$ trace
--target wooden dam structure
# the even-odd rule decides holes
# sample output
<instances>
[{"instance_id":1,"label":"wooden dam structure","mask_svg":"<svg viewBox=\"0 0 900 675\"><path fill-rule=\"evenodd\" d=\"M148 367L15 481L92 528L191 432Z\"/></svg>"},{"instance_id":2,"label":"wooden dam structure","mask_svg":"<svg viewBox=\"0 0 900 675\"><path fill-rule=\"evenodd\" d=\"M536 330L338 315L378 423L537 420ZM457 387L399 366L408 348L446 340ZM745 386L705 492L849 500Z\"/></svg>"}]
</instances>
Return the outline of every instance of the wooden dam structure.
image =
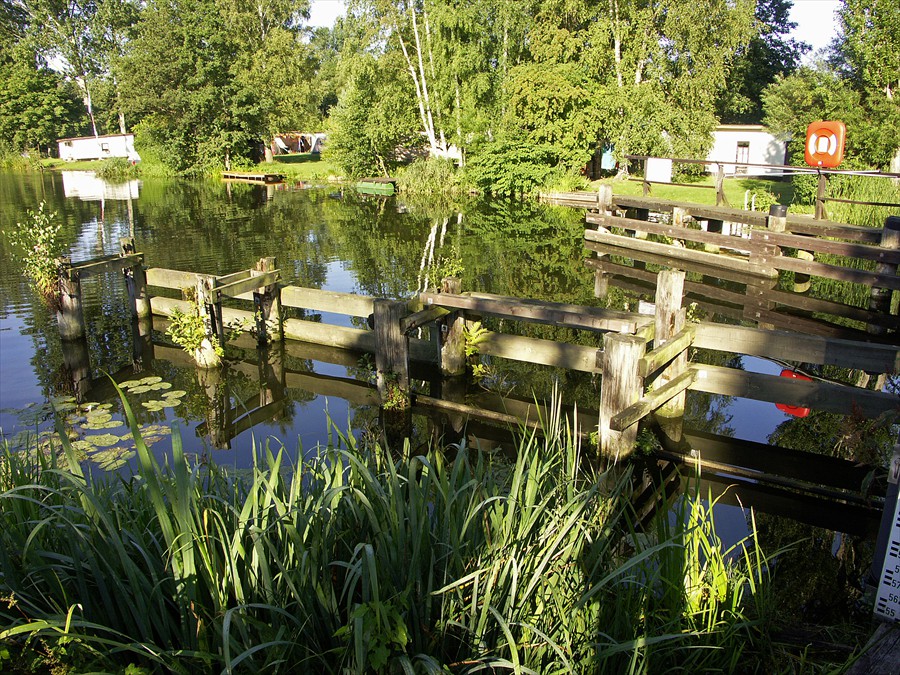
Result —
<instances>
[{"instance_id":1,"label":"wooden dam structure","mask_svg":"<svg viewBox=\"0 0 900 675\"><path fill-rule=\"evenodd\" d=\"M586 269L595 275L595 307L464 291L458 278L445 278L440 288L401 300L283 285L275 258L262 258L254 268L221 275L147 267L132 240L123 240L121 254L79 263L63 261L60 268L59 330L70 352L87 353L74 347L86 332L80 308L80 278L103 271L124 271L143 351L188 366L191 357L180 349L153 344L152 329L160 330L176 311L188 313L196 301L209 333L225 344L228 324L241 324L246 333L229 344L229 366L260 379L260 395L235 407L220 400L205 429L220 446L257 422L277 416L284 389L298 388L375 406L402 392L415 412L444 420L444 429L488 439L548 416L539 403L482 392L467 395L465 376L468 362L465 327L483 319L492 330L481 331L476 345L478 356L516 360L600 376L599 410L578 409L576 421L584 438L595 438L602 458L617 462L633 454L639 426L653 428L660 443L659 464L701 466L705 478L763 493L771 511L786 513L804 503L807 521L848 532L873 536L896 500L897 484L886 469L857 461L730 438L684 428L685 396L690 392L732 396L871 419L897 417L900 397L882 390L885 376L900 374L900 328L893 291L900 291L900 218L889 218L881 229L789 216L775 208L770 214L636 197L621 197L604 191L556 196L556 202L586 208ZM796 379L704 363L697 353L747 356L809 366L832 366L850 371L852 384L816 377ZM361 354L374 354L376 383L285 369L284 353L353 367ZM807 293L811 276L864 284L868 302L862 307L814 297ZM577 344L516 335L496 328L515 322L561 326L594 336ZM611 310L603 306L611 285L651 300L652 314ZM672 490L673 471L644 485L649 492ZM355 325L310 320L310 315L356 317ZM688 319L689 304L696 304L719 322ZM790 290L778 286L787 273ZM415 392L412 381L428 383Z\"/></svg>"}]
</instances>

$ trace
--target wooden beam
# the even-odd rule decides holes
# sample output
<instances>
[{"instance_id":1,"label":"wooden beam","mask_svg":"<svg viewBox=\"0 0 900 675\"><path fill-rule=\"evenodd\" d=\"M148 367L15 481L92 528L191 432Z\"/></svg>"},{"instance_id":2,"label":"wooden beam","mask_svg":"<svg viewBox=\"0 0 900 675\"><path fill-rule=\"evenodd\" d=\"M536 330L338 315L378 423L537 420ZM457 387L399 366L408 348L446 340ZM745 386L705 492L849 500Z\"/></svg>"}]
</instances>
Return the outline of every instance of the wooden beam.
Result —
<instances>
[{"instance_id":1,"label":"wooden beam","mask_svg":"<svg viewBox=\"0 0 900 675\"><path fill-rule=\"evenodd\" d=\"M284 286L281 290L281 301L283 306L299 308L315 311L342 314L352 316L367 317L374 312L374 297L368 296L292 286Z\"/></svg>"},{"instance_id":2,"label":"wooden beam","mask_svg":"<svg viewBox=\"0 0 900 675\"><path fill-rule=\"evenodd\" d=\"M161 268L149 268L146 270L147 282L148 285L174 289L192 288L196 286L198 280L202 277L207 276L191 272Z\"/></svg>"},{"instance_id":3,"label":"wooden beam","mask_svg":"<svg viewBox=\"0 0 900 675\"><path fill-rule=\"evenodd\" d=\"M223 297L231 297L233 298L245 293L251 292L260 288L274 284L280 279L280 270L272 270L256 276L249 276L244 279L232 282L223 286L217 285L213 288L213 292L219 300Z\"/></svg>"},{"instance_id":4,"label":"wooden beam","mask_svg":"<svg viewBox=\"0 0 900 675\"><path fill-rule=\"evenodd\" d=\"M772 331L736 326L730 326L703 322L696 325L695 347L784 360L852 368L878 373L900 373L900 347L896 346L798 334L786 331Z\"/></svg>"},{"instance_id":5,"label":"wooden beam","mask_svg":"<svg viewBox=\"0 0 900 675\"><path fill-rule=\"evenodd\" d=\"M400 324L401 331L406 334L422 326L433 322L438 319L448 315L450 311L442 307L432 307L409 315L401 319Z\"/></svg>"},{"instance_id":6,"label":"wooden beam","mask_svg":"<svg viewBox=\"0 0 900 675\"><path fill-rule=\"evenodd\" d=\"M530 321L586 330L601 331L610 331L620 333L633 333L637 327L635 320L625 320L619 317L616 312L599 308L590 308L556 304L531 300L525 301L440 293L422 293L419 298L427 305L435 305L517 320Z\"/></svg>"},{"instance_id":7,"label":"wooden beam","mask_svg":"<svg viewBox=\"0 0 900 675\"><path fill-rule=\"evenodd\" d=\"M699 375L689 389L710 393L792 405L848 415L858 413L869 418L875 418L886 412L900 412L900 400L898 396L820 380L806 381L700 364L692 364L690 368L697 370Z\"/></svg>"},{"instance_id":8,"label":"wooden beam","mask_svg":"<svg viewBox=\"0 0 900 675\"><path fill-rule=\"evenodd\" d=\"M639 371L642 377L648 377L657 370L668 364L671 360L688 348L693 342L696 332L695 326L691 324L686 326L669 340L646 354L639 362Z\"/></svg>"},{"instance_id":9,"label":"wooden beam","mask_svg":"<svg viewBox=\"0 0 900 675\"><path fill-rule=\"evenodd\" d=\"M794 234L778 233L765 230L753 230L750 239L779 246L856 258L894 264L900 263L900 250L884 248L857 243L851 243L835 241Z\"/></svg>"},{"instance_id":10,"label":"wooden beam","mask_svg":"<svg viewBox=\"0 0 900 675\"><path fill-rule=\"evenodd\" d=\"M621 249L620 255L627 257L635 257L632 252L636 251L658 255L665 259L668 266L681 267L681 261L704 264L714 268L718 267L758 276L768 277L772 275L763 268L759 267L746 258L693 250L656 242L645 241L619 235L615 235L591 230L586 230L584 235L589 249L596 250L589 243L597 243L608 246L615 246ZM610 253L603 249L602 253Z\"/></svg>"},{"instance_id":11,"label":"wooden beam","mask_svg":"<svg viewBox=\"0 0 900 675\"><path fill-rule=\"evenodd\" d=\"M602 351L597 348L513 335L507 335L491 332L484 336L477 346L480 354L513 360L575 370L581 372L598 373L602 372Z\"/></svg>"},{"instance_id":12,"label":"wooden beam","mask_svg":"<svg viewBox=\"0 0 900 675\"><path fill-rule=\"evenodd\" d=\"M811 217L788 214L785 228L791 233L848 240L864 243L877 244L881 239L881 232L880 228L857 226L826 220L815 220Z\"/></svg>"},{"instance_id":13,"label":"wooden beam","mask_svg":"<svg viewBox=\"0 0 900 675\"><path fill-rule=\"evenodd\" d=\"M809 275L835 279L842 281L862 284L868 286L876 286L892 290L900 290L900 278L895 275L887 275L859 270L783 256L772 258L771 265L777 269L796 272Z\"/></svg>"},{"instance_id":14,"label":"wooden beam","mask_svg":"<svg viewBox=\"0 0 900 675\"><path fill-rule=\"evenodd\" d=\"M663 386L646 393L641 400L613 416L610 421L610 429L621 432L637 423L646 416L659 408L670 400L687 390L697 377L697 371L690 368Z\"/></svg>"},{"instance_id":15,"label":"wooden beam","mask_svg":"<svg viewBox=\"0 0 900 675\"><path fill-rule=\"evenodd\" d=\"M127 255L112 255L72 264L69 269L78 272L81 279L111 271L119 271L143 262L143 253L135 253Z\"/></svg>"}]
</instances>

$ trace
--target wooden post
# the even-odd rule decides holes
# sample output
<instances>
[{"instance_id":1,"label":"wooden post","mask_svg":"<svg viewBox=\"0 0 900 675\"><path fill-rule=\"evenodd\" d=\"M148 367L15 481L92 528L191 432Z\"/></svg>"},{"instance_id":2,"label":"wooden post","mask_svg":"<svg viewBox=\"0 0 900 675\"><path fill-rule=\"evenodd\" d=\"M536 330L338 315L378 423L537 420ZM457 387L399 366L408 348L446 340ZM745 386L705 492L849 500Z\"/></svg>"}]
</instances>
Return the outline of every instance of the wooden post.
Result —
<instances>
[{"instance_id":1,"label":"wooden post","mask_svg":"<svg viewBox=\"0 0 900 675\"><path fill-rule=\"evenodd\" d=\"M815 205L815 219L827 219L827 214L825 205L826 201L827 185L827 175L818 170L818 176L817 193Z\"/></svg>"},{"instance_id":2,"label":"wooden post","mask_svg":"<svg viewBox=\"0 0 900 675\"><path fill-rule=\"evenodd\" d=\"M61 344L65 372L72 386L72 390L77 402L81 403L89 392L92 386L89 350L86 339L83 337L76 340L64 340Z\"/></svg>"},{"instance_id":3,"label":"wooden post","mask_svg":"<svg viewBox=\"0 0 900 675\"><path fill-rule=\"evenodd\" d=\"M808 292L811 287L811 277L807 274L799 272L794 272L794 280L793 291L799 294ZM798 249L797 252L797 259L801 260L812 261L814 260L814 254L809 251Z\"/></svg>"},{"instance_id":4,"label":"wooden post","mask_svg":"<svg viewBox=\"0 0 900 675\"><path fill-rule=\"evenodd\" d=\"M280 286L272 283L261 291L257 290L253 291L258 345L262 346L268 344L269 340L277 342L283 340L282 320L280 306ZM251 275L257 276L277 269L275 257L264 257L257 262L256 269L251 271Z\"/></svg>"},{"instance_id":5,"label":"wooden post","mask_svg":"<svg viewBox=\"0 0 900 675\"><path fill-rule=\"evenodd\" d=\"M197 373L198 382L207 399L206 418L209 440L213 448L224 449L229 449L231 437L229 433L231 424L230 415L230 402L225 393L225 388L221 373L214 369L199 369Z\"/></svg>"},{"instance_id":6,"label":"wooden post","mask_svg":"<svg viewBox=\"0 0 900 675\"><path fill-rule=\"evenodd\" d=\"M132 321L133 356L132 365L135 373L140 373L151 364L154 358L154 351L152 339L152 317L139 318Z\"/></svg>"},{"instance_id":7,"label":"wooden post","mask_svg":"<svg viewBox=\"0 0 900 675\"><path fill-rule=\"evenodd\" d=\"M377 298L374 302L374 320L377 387L383 403L386 402L393 386L399 387L400 391L408 396L409 390L408 340L400 328L400 321L406 312L406 303Z\"/></svg>"},{"instance_id":8,"label":"wooden post","mask_svg":"<svg viewBox=\"0 0 900 675\"><path fill-rule=\"evenodd\" d=\"M220 347L224 348L224 327L222 321L221 303L216 302L213 295L214 277L203 277L198 280L196 288L196 300L200 314L204 322L207 336L200 348L196 349L193 354L196 364L202 368L215 368L221 365L221 357L215 352L214 339L218 341Z\"/></svg>"},{"instance_id":9,"label":"wooden post","mask_svg":"<svg viewBox=\"0 0 900 675\"><path fill-rule=\"evenodd\" d=\"M770 206L767 221L767 229L773 232L784 232L786 229L786 219L788 207L780 204L775 204Z\"/></svg>"},{"instance_id":10,"label":"wooden post","mask_svg":"<svg viewBox=\"0 0 900 675\"><path fill-rule=\"evenodd\" d=\"M151 316L151 306L146 284L146 272L143 266L143 259L140 262L124 270L125 281L130 301L133 316L143 320ZM120 256L126 256L136 253L135 241L133 237L120 238Z\"/></svg>"},{"instance_id":11,"label":"wooden post","mask_svg":"<svg viewBox=\"0 0 900 675\"><path fill-rule=\"evenodd\" d=\"M594 294L596 298L606 301L608 299L609 285L609 274L601 271L595 271L595 283Z\"/></svg>"},{"instance_id":12,"label":"wooden post","mask_svg":"<svg viewBox=\"0 0 900 675\"><path fill-rule=\"evenodd\" d=\"M686 310L682 305L685 272L680 270L663 270L657 276L654 348L662 346L684 328L686 321ZM683 391L656 410L655 415L662 431L675 442L680 441L683 429L683 419L686 395ZM686 349L678 355L658 376L653 385L657 389L687 370L688 356Z\"/></svg>"},{"instance_id":13,"label":"wooden post","mask_svg":"<svg viewBox=\"0 0 900 675\"><path fill-rule=\"evenodd\" d=\"M716 205L719 206L723 205L728 206L728 201L724 192L724 165L721 163L717 163L716 186Z\"/></svg>"},{"instance_id":14,"label":"wooden post","mask_svg":"<svg viewBox=\"0 0 900 675\"><path fill-rule=\"evenodd\" d=\"M671 223L673 227L682 228L686 227L687 213L685 209L681 207L673 207L671 219Z\"/></svg>"},{"instance_id":15,"label":"wooden post","mask_svg":"<svg viewBox=\"0 0 900 675\"><path fill-rule=\"evenodd\" d=\"M607 184L601 184L598 188L598 211L600 215L610 215L612 211L613 201L613 189L611 185Z\"/></svg>"},{"instance_id":16,"label":"wooden post","mask_svg":"<svg viewBox=\"0 0 900 675\"><path fill-rule=\"evenodd\" d=\"M260 393L259 406L262 407L283 399L285 387L284 354L284 348L283 341L270 346L263 347L258 350L259 360Z\"/></svg>"},{"instance_id":17,"label":"wooden post","mask_svg":"<svg viewBox=\"0 0 900 675\"><path fill-rule=\"evenodd\" d=\"M900 216L888 216L885 221L880 246L884 248L893 250L900 249ZM892 290L888 289L872 287L870 291L869 306L870 310L881 313L891 313ZM897 264L878 262L875 270L877 274L892 275L897 274ZM869 324L866 331L871 334L882 334L887 331L884 327Z\"/></svg>"},{"instance_id":18,"label":"wooden post","mask_svg":"<svg viewBox=\"0 0 900 675\"><path fill-rule=\"evenodd\" d=\"M436 323L441 334L441 343L440 358L442 375L450 377L465 374L466 368L465 341L464 330L465 322L461 313L457 311L450 314ZM454 277L448 277L441 280L441 292L449 294L461 294L461 279Z\"/></svg>"},{"instance_id":19,"label":"wooden post","mask_svg":"<svg viewBox=\"0 0 900 675\"><path fill-rule=\"evenodd\" d=\"M604 352L599 421L600 451L602 457L612 458L614 462L631 454L636 440L638 425L633 425L621 432L611 431L609 422L613 416L639 400L643 392L643 379L639 373L639 361L646 351L646 341L638 336L609 333L604 336Z\"/></svg>"},{"instance_id":20,"label":"wooden post","mask_svg":"<svg viewBox=\"0 0 900 675\"><path fill-rule=\"evenodd\" d=\"M77 340L83 338L86 334L82 303L80 279L79 273L71 268L71 262L67 256L59 259L58 276L58 300L57 319L60 336L62 340Z\"/></svg>"}]
</instances>

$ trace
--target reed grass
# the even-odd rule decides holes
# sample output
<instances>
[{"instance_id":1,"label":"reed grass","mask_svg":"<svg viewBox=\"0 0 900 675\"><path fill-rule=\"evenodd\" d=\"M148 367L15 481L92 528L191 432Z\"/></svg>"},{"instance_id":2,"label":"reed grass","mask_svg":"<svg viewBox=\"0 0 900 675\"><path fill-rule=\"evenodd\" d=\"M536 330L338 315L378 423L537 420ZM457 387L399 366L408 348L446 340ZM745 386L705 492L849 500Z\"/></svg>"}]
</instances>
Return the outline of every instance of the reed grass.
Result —
<instances>
[{"instance_id":1,"label":"reed grass","mask_svg":"<svg viewBox=\"0 0 900 675\"><path fill-rule=\"evenodd\" d=\"M24 640L45 644L76 669L120 669L128 663L163 672L394 672L641 673L735 669L756 630L744 608L765 582L768 565L752 538L723 552L708 507L697 497L683 499L674 518L664 513L655 532L638 534L630 526L627 470L598 471L582 458L577 436L557 409L541 423L542 433L524 433L514 461L455 447L433 448L423 455L392 454L377 444L365 445L333 428L328 446L300 466L289 466L284 447L257 447L251 475L238 478L222 467L191 464L184 456L175 430L172 457L161 465L148 450L126 405L140 463L137 475L97 478L82 471L71 448L65 446L65 461L5 451L0 467L0 640L21 649Z\"/></svg>"}]
</instances>

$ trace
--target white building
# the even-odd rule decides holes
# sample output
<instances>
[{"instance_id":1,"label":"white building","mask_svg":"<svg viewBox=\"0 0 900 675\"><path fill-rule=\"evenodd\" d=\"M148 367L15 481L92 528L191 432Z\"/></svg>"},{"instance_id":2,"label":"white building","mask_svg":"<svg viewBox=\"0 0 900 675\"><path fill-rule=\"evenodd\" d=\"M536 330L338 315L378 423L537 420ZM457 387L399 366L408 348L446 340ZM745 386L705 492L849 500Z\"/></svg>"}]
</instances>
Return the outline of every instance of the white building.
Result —
<instances>
[{"instance_id":1,"label":"white building","mask_svg":"<svg viewBox=\"0 0 900 675\"><path fill-rule=\"evenodd\" d=\"M787 138L773 134L761 125L719 125L713 133L713 145L707 156L707 160L723 164L723 171L727 175L773 176L782 174L781 169L762 166L741 166L737 163L745 163L761 165L778 166L786 164L786 152ZM717 164L711 164L708 169L713 173L717 173Z\"/></svg>"},{"instance_id":2,"label":"white building","mask_svg":"<svg viewBox=\"0 0 900 675\"><path fill-rule=\"evenodd\" d=\"M59 158L68 161L102 159L116 157L124 157L135 162L140 161L140 157L134 147L134 134L109 135L58 139Z\"/></svg>"}]
</instances>

